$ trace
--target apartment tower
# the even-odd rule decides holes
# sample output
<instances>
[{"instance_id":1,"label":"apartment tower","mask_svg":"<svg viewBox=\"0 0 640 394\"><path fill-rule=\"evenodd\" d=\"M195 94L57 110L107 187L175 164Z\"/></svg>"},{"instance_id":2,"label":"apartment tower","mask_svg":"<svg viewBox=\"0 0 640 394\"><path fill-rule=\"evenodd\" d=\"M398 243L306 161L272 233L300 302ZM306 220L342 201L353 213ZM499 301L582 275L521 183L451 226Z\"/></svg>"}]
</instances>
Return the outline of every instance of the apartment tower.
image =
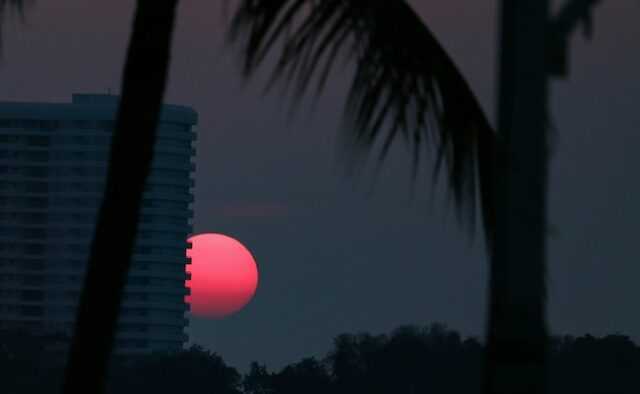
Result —
<instances>
[{"instance_id":1,"label":"apartment tower","mask_svg":"<svg viewBox=\"0 0 640 394\"><path fill-rule=\"evenodd\" d=\"M111 138L118 105L118 97L110 95L74 94L71 103L30 103L0 102L0 329L17 329L40 333L72 333L90 245L104 186ZM187 237L191 234L193 172L194 134L191 127L197 123L197 115L192 108L166 104L162 109L152 167L145 191L138 236L119 321L115 353L126 355L147 353L156 350L180 348L187 339L184 329L187 325L185 295Z\"/></svg>"}]
</instances>

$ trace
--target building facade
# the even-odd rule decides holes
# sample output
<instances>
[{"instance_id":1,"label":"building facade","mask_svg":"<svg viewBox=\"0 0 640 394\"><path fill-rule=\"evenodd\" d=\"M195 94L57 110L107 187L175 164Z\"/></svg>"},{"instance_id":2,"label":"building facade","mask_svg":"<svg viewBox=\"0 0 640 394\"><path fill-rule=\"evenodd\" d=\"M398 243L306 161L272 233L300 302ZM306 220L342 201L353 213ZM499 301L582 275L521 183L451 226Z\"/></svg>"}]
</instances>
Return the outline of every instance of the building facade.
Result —
<instances>
[{"instance_id":1,"label":"building facade","mask_svg":"<svg viewBox=\"0 0 640 394\"><path fill-rule=\"evenodd\" d=\"M74 94L71 103L0 103L0 329L23 329L38 333L72 333L76 311L82 289L87 258L104 186L110 145L118 103L118 96ZM118 328L115 353L130 355L159 350L180 348L187 339L184 330L187 324L185 294L187 237L191 234L192 177L195 133L191 130L198 120L195 111L183 106L165 105L162 110L152 168L145 191L132 267L126 288Z\"/></svg>"}]
</instances>

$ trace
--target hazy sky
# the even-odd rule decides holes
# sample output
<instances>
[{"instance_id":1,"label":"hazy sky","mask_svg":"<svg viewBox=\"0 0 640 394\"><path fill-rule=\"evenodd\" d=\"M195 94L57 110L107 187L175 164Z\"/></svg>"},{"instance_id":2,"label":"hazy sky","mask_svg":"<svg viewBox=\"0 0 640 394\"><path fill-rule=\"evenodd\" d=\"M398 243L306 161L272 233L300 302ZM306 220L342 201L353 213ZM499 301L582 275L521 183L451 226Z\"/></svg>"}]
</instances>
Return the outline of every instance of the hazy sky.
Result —
<instances>
[{"instance_id":1,"label":"hazy sky","mask_svg":"<svg viewBox=\"0 0 640 394\"><path fill-rule=\"evenodd\" d=\"M336 333L366 330L379 333L405 323L426 324L439 320L467 335L483 336L486 305L487 264L481 237L471 238L469 229L457 221L442 187L432 193L425 171L412 194L410 184L408 154L399 143L370 192L370 170L358 179L347 175L339 138L341 108L348 72L335 76L326 94L313 111L304 103L293 118L279 93L262 94L263 77L243 85L235 51L224 44L223 0L183 0L180 9L167 102L191 106L199 112L194 212L196 232L223 232L244 242L258 260L261 279L255 299L242 312L222 320L191 319L190 339L220 353L230 364L244 370L254 358L274 368L309 355L324 355ZM633 0L609 0L596 9L594 38L590 43L577 36L571 42L571 79L553 83L552 115L556 128L550 172L549 293L549 322L554 333L625 333L640 341L640 245L640 36L640 6ZM36 0L24 23L10 17L3 30L4 47L0 65L0 101L68 101L73 92L100 93L117 92L134 1ZM487 0L412 1L459 65L491 118L495 119L496 2Z\"/></svg>"}]
</instances>

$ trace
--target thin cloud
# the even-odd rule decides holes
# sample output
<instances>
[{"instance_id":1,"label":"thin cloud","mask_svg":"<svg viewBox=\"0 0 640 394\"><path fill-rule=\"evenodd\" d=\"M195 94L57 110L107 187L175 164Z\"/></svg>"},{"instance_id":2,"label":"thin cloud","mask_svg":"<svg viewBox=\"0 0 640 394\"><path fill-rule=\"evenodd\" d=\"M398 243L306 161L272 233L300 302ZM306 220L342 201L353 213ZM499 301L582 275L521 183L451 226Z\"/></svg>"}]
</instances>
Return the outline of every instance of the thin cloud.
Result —
<instances>
[{"instance_id":1,"label":"thin cloud","mask_svg":"<svg viewBox=\"0 0 640 394\"><path fill-rule=\"evenodd\" d=\"M232 217L258 219L268 219L279 218L292 215L295 211L293 207L287 204L273 203L232 203L230 204L216 204L211 207L210 211L215 214L223 215Z\"/></svg>"}]
</instances>

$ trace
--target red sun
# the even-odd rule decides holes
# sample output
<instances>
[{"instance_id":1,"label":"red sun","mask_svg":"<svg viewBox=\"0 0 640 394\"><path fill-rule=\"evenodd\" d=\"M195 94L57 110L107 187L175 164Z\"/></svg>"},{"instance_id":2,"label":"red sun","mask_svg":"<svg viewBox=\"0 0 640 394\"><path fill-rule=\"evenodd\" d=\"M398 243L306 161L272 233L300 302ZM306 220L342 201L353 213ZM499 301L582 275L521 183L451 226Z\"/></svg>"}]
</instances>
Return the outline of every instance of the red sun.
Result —
<instances>
[{"instance_id":1,"label":"red sun","mask_svg":"<svg viewBox=\"0 0 640 394\"><path fill-rule=\"evenodd\" d=\"M191 244L191 248L187 249L187 257L191 257L191 264L187 266L187 272L191 274L191 279L186 281L186 285L190 290L190 295L186 296L186 301L190 306L190 312L197 316L208 318L217 318L230 315L242 309L251 299L255 293L258 281L258 273L255 261L248 249L238 241L228 236L220 234L207 233L193 236L188 239Z\"/></svg>"}]
</instances>

